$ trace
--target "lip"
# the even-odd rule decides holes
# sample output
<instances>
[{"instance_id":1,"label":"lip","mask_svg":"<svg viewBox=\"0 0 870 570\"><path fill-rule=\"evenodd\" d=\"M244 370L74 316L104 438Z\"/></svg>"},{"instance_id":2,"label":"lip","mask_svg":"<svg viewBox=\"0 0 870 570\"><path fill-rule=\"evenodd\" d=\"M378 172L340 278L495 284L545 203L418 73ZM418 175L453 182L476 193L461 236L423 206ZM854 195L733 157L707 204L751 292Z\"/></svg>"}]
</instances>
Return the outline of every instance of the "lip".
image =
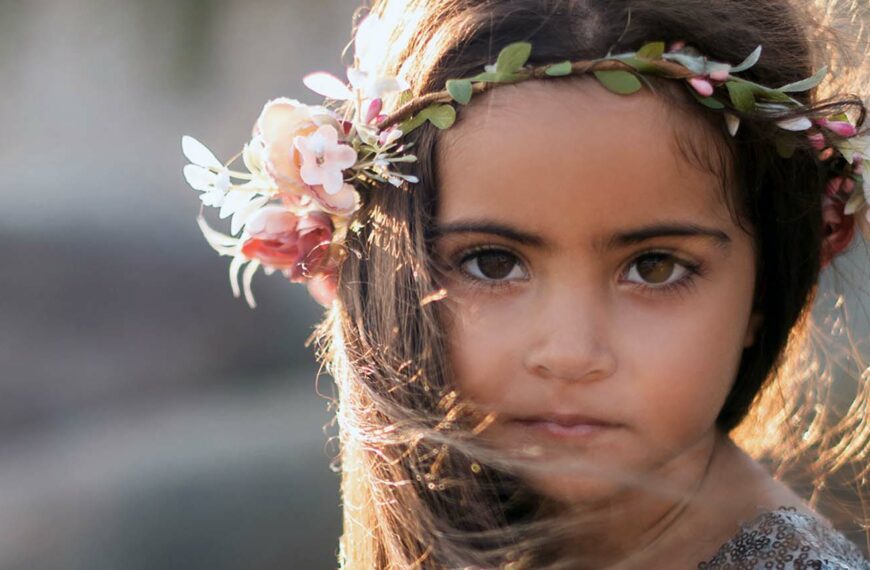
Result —
<instances>
[{"instance_id":1,"label":"lip","mask_svg":"<svg viewBox=\"0 0 870 570\"><path fill-rule=\"evenodd\" d=\"M561 439L589 439L619 427L620 424L589 416L574 414L546 414L540 415L512 418L510 423L536 434Z\"/></svg>"}]
</instances>

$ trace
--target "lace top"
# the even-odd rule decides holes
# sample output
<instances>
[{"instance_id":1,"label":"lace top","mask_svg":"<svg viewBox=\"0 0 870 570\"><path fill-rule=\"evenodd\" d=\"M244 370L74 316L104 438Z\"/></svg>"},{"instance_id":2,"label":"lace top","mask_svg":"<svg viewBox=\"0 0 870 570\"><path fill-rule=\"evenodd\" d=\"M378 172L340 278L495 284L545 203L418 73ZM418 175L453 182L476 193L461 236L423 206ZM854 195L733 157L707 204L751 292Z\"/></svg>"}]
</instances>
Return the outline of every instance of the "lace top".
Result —
<instances>
[{"instance_id":1,"label":"lace top","mask_svg":"<svg viewBox=\"0 0 870 570\"><path fill-rule=\"evenodd\" d=\"M698 570L802 570L806 569L821 570L870 570L870 564L857 547L840 533L813 517L796 511L793 507L783 507L774 511L767 512L741 526L740 532L722 546L713 558L698 565Z\"/></svg>"}]
</instances>

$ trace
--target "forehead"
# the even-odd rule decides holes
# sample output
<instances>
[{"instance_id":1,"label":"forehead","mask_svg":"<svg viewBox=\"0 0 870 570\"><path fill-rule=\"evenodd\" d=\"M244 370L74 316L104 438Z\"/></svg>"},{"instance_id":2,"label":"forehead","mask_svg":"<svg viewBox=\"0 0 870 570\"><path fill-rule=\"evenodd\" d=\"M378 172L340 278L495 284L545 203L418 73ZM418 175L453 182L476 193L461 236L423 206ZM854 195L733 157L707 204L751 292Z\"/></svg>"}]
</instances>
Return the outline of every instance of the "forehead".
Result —
<instances>
[{"instance_id":1,"label":"forehead","mask_svg":"<svg viewBox=\"0 0 870 570\"><path fill-rule=\"evenodd\" d=\"M495 219L545 233L563 230L582 238L581 234L675 219L733 225L718 175L687 160L678 145L702 136L718 137L705 122L668 107L668 99L645 90L629 96L612 94L591 78L568 81L534 81L494 89L464 108L457 124L440 135L438 150L439 205L438 218L442 222L473 218Z\"/></svg>"}]
</instances>

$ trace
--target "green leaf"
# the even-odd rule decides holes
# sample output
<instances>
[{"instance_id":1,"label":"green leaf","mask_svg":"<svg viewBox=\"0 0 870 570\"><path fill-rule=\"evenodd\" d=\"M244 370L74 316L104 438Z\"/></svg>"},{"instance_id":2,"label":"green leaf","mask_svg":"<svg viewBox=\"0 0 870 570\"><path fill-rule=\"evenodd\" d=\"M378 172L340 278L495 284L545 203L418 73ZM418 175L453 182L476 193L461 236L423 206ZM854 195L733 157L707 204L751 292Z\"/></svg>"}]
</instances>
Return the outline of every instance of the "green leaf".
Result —
<instances>
[{"instance_id":1,"label":"green leaf","mask_svg":"<svg viewBox=\"0 0 870 570\"><path fill-rule=\"evenodd\" d=\"M532 45L528 42L516 42L505 47L499 54L496 64L496 72L499 73L511 74L517 71L525 65L531 54Z\"/></svg>"},{"instance_id":2,"label":"green leaf","mask_svg":"<svg viewBox=\"0 0 870 570\"><path fill-rule=\"evenodd\" d=\"M450 127L455 123L456 117L456 110L449 104L433 104L421 111L413 117L400 124L398 128L405 134L410 132L421 126L427 121L431 122L435 126L440 129L446 129Z\"/></svg>"},{"instance_id":3,"label":"green leaf","mask_svg":"<svg viewBox=\"0 0 870 570\"><path fill-rule=\"evenodd\" d=\"M689 90L698 102L712 109L717 110L721 110L725 109L725 105L720 101L713 97L703 97L698 94L694 89L690 87Z\"/></svg>"},{"instance_id":4,"label":"green leaf","mask_svg":"<svg viewBox=\"0 0 870 570\"><path fill-rule=\"evenodd\" d=\"M756 98L763 98L770 101L787 102L791 102L792 100L790 96L778 90L762 87L764 86L753 86L753 92L756 96Z\"/></svg>"},{"instance_id":5,"label":"green leaf","mask_svg":"<svg viewBox=\"0 0 870 570\"><path fill-rule=\"evenodd\" d=\"M446 87L448 92L455 101L463 105L467 105L472 98L473 90L471 81L466 79L455 80L451 79L446 82Z\"/></svg>"},{"instance_id":6,"label":"green leaf","mask_svg":"<svg viewBox=\"0 0 870 570\"><path fill-rule=\"evenodd\" d=\"M743 62L736 66L731 69L731 73L737 73L748 70L756 64L759 60L762 53L762 46L759 45Z\"/></svg>"},{"instance_id":7,"label":"green leaf","mask_svg":"<svg viewBox=\"0 0 870 570\"><path fill-rule=\"evenodd\" d=\"M426 119L439 129L446 129L450 127L455 123L456 117L456 111L451 105L447 104L435 105L429 107L422 112L426 117Z\"/></svg>"},{"instance_id":8,"label":"green leaf","mask_svg":"<svg viewBox=\"0 0 870 570\"><path fill-rule=\"evenodd\" d=\"M491 72L483 72L469 79L470 81L475 82L499 82L502 76L502 75L497 73Z\"/></svg>"},{"instance_id":9,"label":"green leaf","mask_svg":"<svg viewBox=\"0 0 870 570\"><path fill-rule=\"evenodd\" d=\"M640 81L634 74L627 71L616 70L614 71L595 71L594 75L601 83L605 87L612 92L619 94L631 94L638 91L643 87Z\"/></svg>"},{"instance_id":10,"label":"green leaf","mask_svg":"<svg viewBox=\"0 0 870 570\"><path fill-rule=\"evenodd\" d=\"M637 51L636 56L640 58L651 59L660 59L665 51L665 42L651 42L644 45Z\"/></svg>"},{"instance_id":11,"label":"green leaf","mask_svg":"<svg viewBox=\"0 0 870 570\"><path fill-rule=\"evenodd\" d=\"M775 141L777 151L780 157L787 159L791 159L794 154L796 149L796 144L793 138L781 137L777 137Z\"/></svg>"},{"instance_id":12,"label":"green leaf","mask_svg":"<svg viewBox=\"0 0 870 570\"><path fill-rule=\"evenodd\" d=\"M555 77L566 76L572 74L572 65L570 61L565 61L548 66L545 72L547 76Z\"/></svg>"},{"instance_id":13,"label":"green leaf","mask_svg":"<svg viewBox=\"0 0 870 570\"><path fill-rule=\"evenodd\" d=\"M859 190L862 186L857 184L857 188L853 192L851 196L847 202L844 209L844 214L849 215L854 214L862 206L865 201L865 198L863 192Z\"/></svg>"},{"instance_id":14,"label":"green leaf","mask_svg":"<svg viewBox=\"0 0 870 570\"><path fill-rule=\"evenodd\" d=\"M418 114L408 119L399 125L398 127L405 135L411 132L425 123L427 119L422 113L418 113Z\"/></svg>"},{"instance_id":15,"label":"green leaf","mask_svg":"<svg viewBox=\"0 0 870 570\"><path fill-rule=\"evenodd\" d=\"M780 87L778 91L786 93L801 92L808 91L819 85L827 75L828 71L827 65L821 68L816 74L809 78Z\"/></svg>"},{"instance_id":16,"label":"green leaf","mask_svg":"<svg viewBox=\"0 0 870 570\"><path fill-rule=\"evenodd\" d=\"M746 113L752 113L755 109L756 103L754 94L752 88L746 84L735 81L728 81L726 84L732 103L737 110Z\"/></svg>"}]
</instances>

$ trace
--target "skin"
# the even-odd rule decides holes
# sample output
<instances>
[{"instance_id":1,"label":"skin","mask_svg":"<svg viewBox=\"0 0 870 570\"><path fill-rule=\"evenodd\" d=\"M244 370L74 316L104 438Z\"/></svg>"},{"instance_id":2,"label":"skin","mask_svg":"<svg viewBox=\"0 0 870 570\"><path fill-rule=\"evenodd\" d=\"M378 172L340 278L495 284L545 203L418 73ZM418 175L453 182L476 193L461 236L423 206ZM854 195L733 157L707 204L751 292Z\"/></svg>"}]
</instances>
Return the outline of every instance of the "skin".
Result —
<instances>
[{"instance_id":1,"label":"skin","mask_svg":"<svg viewBox=\"0 0 870 570\"><path fill-rule=\"evenodd\" d=\"M547 496L596 516L595 524L571 542L598 568L645 544L639 566L667 562L668 567L691 566L711 555L736 531L739 520L756 516L759 506L803 505L715 428L715 420L733 383L743 349L751 345L762 316L752 312L756 258L752 238L732 220L717 174L690 164L677 149L674 136L720 136L707 125L646 90L630 96L614 95L590 79L563 81L535 81L494 90L464 110L457 125L444 132L440 142L436 254L444 266L449 310L449 352L458 390L496 418L482 435L497 448L535 459L524 472L532 485ZM521 420L577 413L611 423L591 437L559 437Z\"/></svg>"}]
</instances>

